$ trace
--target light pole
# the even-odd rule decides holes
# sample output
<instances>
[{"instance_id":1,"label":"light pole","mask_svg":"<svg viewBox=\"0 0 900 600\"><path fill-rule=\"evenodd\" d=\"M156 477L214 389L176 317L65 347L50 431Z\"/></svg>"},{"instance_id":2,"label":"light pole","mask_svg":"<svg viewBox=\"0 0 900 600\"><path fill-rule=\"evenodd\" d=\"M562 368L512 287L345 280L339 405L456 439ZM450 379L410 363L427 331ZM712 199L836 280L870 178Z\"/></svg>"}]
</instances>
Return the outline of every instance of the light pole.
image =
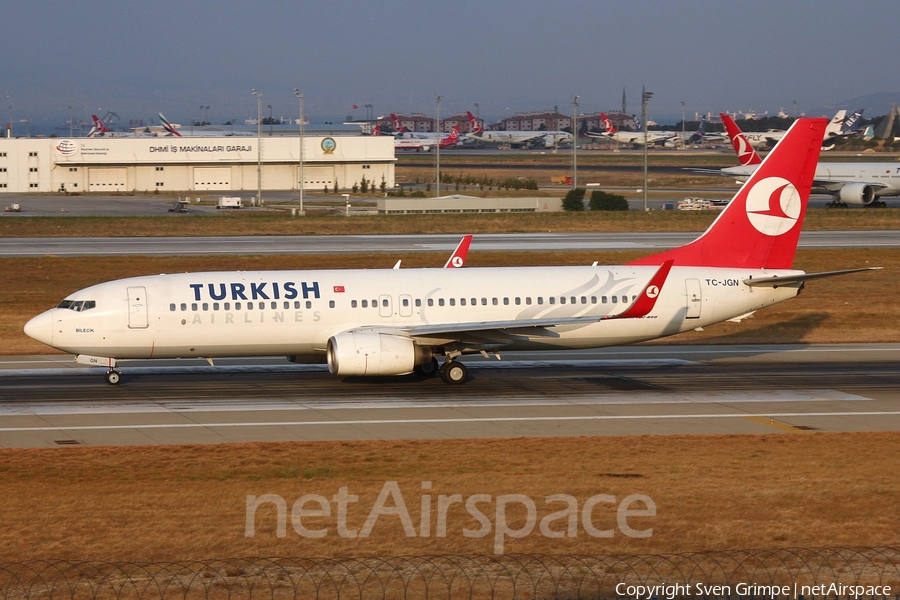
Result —
<instances>
[{"instance_id":1,"label":"light pole","mask_svg":"<svg viewBox=\"0 0 900 600\"><path fill-rule=\"evenodd\" d=\"M258 157L257 172L258 185L257 194L257 205L262 207L261 190L262 186L261 165L261 116L262 102L261 98L262 94L262 89L253 88L251 91L253 95L257 97L257 134L258 142L257 153Z\"/></svg>"},{"instance_id":2,"label":"light pole","mask_svg":"<svg viewBox=\"0 0 900 600\"><path fill-rule=\"evenodd\" d=\"M294 95L298 98L299 110L299 141L300 145L299 152L299 212L300 216L304 216L304 187L305 183L304 176L304 96L305 90L294 87Z\"/></svg>"},{"instance_id":3,"label":"light pole","mask_svg":"<svg viewBox=\"0 0 900 600\"><path fill-rule=\"evenodd\" d=\"M653 92L646 92L642 87L642 125L644 129L643 174L643 209L646 213L648 209L648 154L647 131L647 107L649 99L653 96Z\"/></svg>"},{"instance_id":4,"label":"light pole","mask_svg":"<svg viewBox=\"0 0 900 600\"><path fill-rule=\"evenodd\" d=\"M575 95L573 99L573 114L571 127L573 136L573 153L572 157L573 169L573 190L577 188L577 130L576 126L577 120L577 109L579 96Z\"/></svg>"},{"instance_id":5,"label":"light pole","mask_svg":"<svg viewBox=\"0 0 900 600\"><path fill-rule=\"evenodd\" d=\"M439 109L442 96L438 95L436 98L436 125L435 129L436 133L436 193L435 198L440 197L440 147L441 137L440 124Z\"/></svg>"},{"instance_id":6,"label":"light pole","mask_svg":"<svg viewBox=\"0 0 900 600\"><path fill-rule=\"evenodd\" d=\"M209 125L209 121L208 112L211 106L207 105L205 107L205 113L204 124Z\"/></svg>"},{"instance_id":7,"label":"light pole","mask_svg":"<svg viewBox=\"0 0 900 600\"><path fill-rule=\"evenodd\" d=\"M72 107L68 106L69 112L69 119L68 117L69 125L69 137L71 138L73 135L72 111Z\"/></svg>"},{"instance_id":8,"label":"light pole","mask_svg":"<svg viewBox=\"0 0 900 600\"><path fill-rule=\"evenodd\" d=\"M685 125L685 102L681 100L682 114L682 140L683 148L687 147L686 146Z\"/></svg>"}]
</instances>

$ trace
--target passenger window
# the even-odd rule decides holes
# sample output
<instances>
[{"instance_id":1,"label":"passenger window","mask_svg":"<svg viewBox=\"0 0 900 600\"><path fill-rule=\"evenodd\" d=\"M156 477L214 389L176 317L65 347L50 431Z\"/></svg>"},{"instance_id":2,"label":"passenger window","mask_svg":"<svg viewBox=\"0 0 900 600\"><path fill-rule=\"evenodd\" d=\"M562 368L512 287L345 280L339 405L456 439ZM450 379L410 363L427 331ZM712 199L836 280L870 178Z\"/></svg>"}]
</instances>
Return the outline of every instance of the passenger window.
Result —
<instances>
[{"instance_id":1,"label":"passenger window","mask_svg":"<svg viewBox=\"0 0 900 600\"><path fill-rule=\"evenodd\" d=\"M603 295L601 299L603 304L606 304L607 302L607 297Z\"/></svg>"},{"instance_id":2,"label":"passenger window","mask_svg":"<svg viewBox=\"0 0 900 600\"><path fill-rule=\"evenodd\" d=\"M277 302L273 301L272 301L270 306L272 310L276 310L277 308Z\"/></svg>"},{"instance_id":3,"label":"passenger window","mask_svg":"<svg viewBox=\"0 0 900 600\"><path fill-rule=\"evenodd\" d=\"M368 301L364 299L364 300L361 301L361 307L363 308L367 308L368 306Z\"/></svg>"},{"instance_id":4,"label":"passenger window","mask_svg":"<svg viewBox=\"0 0 900 600\"><path fill-rule=\"evenodd\" d=\"M384 307L388 307L389 305L388 298L387 300L386 298L382 300L382 306Z\"/></svg>"},{"instance_id":5,"label":"passenger window","mask_svg":"<svg viewBox=\"0 0 900 600\"><path fill-rule=\"evenodd\" d=\"M455 306L456 303L455 298L450 298L449 301L449 305L451 306Z\"/></svg>"},{"instance_id":6,"label":"passenger window","mask_svg":"<svg viewBox=\"0 0 900 600\"><path fill-rule=\"evenodd\" d=\"M583 296L581 298L581 304L587 304L587 298Z\"/></svg>"},{"instance_id":7,"label":"passenger window","mask_svg":"<svg viewBox=\"0 0 900 600\"><path fill-rule=\"evenodd\" d=\"M492 298L492 304L493 306L497 306L498 304L498 298L494 297L496 298Z\"/></svg>"},{"instance_id":8,"label":"passenger window","mask_svg":"<svg viewBox=\"0 0 900 600\"><path fill-rule=\"evenodd\" d=\"M421 307L422 305L421 299L418 299L418 297L415 301L415 306L417 307Z\"/></svg>"},{"instance_id":9,"label":"passenger window","mask_svg":"<svg viewBox=\"0 0 900 600\"><path fill-rule=\"evenodd\" d=\"M224 305L224 309L225 311L229 311L230 309L230 302L225 302Z\"/></svg>"},{"instance_id":10,"label":"passenger window","mask_svg":"<svg viewBox=\"0 0 900 600\"><path fill-rule=\"evenodd\" d=\"M187 311L187 304L185 303L181 303L180 307L182 312Z\"/></svg>"},{"instance_id":11,"label":"passenger window","mask_svg":"<svg viewBox=\"0 0 900 600\"><path fill-rule=\"evenodd\" d=\"M564 297L560 297L560 304L566 304L566 298Z\"/></svg>"},{"instance_id":12,"label":"passenger window","mask_svg":"<svg viewBox=\"0 0 900 600\"><path fill-rule=\"evenodd\" d=\"M405 307L409 307L409 301L407 298L403 298L402 301L402 306Z\"/></svg>"},{"instance_id":13,"label":"passenger window","mask_svg":"<svg viewBox=\"0 0 900 600\"><path fill-rule=\"evenodd\" d=\"M235 302L235 310L241 310L242 306L240 302Z\"/></svg>"},{"instance_id":14,"label":"passenger window","mask_svg":"<svg viewBox=\"0 0 900 600\"><path fill-rule=\"evenodd\" d=\"M617 303L617 296L612 296L611 298L611 302L614 304Z\"/></svg>"},{"instance_id":15,"label":"passenger window","mask_svg":"<svg viewBox=\"0 0 900 600\"><path fill-rule=\"evenodd\" d=\"M515 305L521 305L521 299L520 297L516 297L515 300Z\"/></svg>"},{"instance_id":16,"label":"passenger window","mask_svg":"<svg viewBox=\"0 0 900 600\"><path fill-rule=\"evenodd\" d=\"M531 297L526 297L525 301L526 305L530 305L532 304L532 300Z\"/></svg>"},{"instance_id":17,"label":"passenger window","mask_svg":"<svg viewBox=\"0 0 900 600\"><path fill-rule=\"evenodd\" d=\"M284 301L283 305L284 309L289 309L290 307L290 302L288 301Z\"/></svg>"},{"instance_id":18,"label":"passenger window","mask_svg":"<svg viewBox=\"0 0 900 600\"><path fill-rule=\"evenodd\" d=\"M171 305L170 303L170 311L174 312L176 310L176 306L173 302Z\"/></svg>"},{"instance_id":19,"label":"passenger window","mask_svg":"<svg viewBox=\"0 0 900 600\"><path fill-rule=\"evenodd\" d=\"M445 300L442 298L438 300L438 305L442 307L445 305Z\"/></svg>"},{"instance_id":20,"label":"passenger window","mask_svg":"<svg viewBox=\"0 0 900 600\"><path fill-rule=\"evenodd\" d=\"M461 298L460 301L460 306L466 306L466 300L465 298Z\"/></svg>"},{"instance_id":21,"label":"passenger window","mask_svg":"<svg viewBox=\"0 0 900 600\"><path fill-rule=\"evenodd\" d=\"M212 306L213 307L213 311L219 311L220 307L219 303L218 302L214 302Z\"/></svg>"},{"instance_id":22,"label":"passenger window","mask_svg":"<svg viewBox=\"0 0 900 600\"><path fill-rule=\"evenodd\" d=\"M209 308L209 304L204 302L203 304L202 302L202 309L204 312L208 312Z\"/></svg>"},{"instance_id":23,"label":"passenger window","mask_svg":"<svg viewBox=\"0 0 900 600\"><path fill-rule=\"evenodd\" d=\"M431 298L430 297L427 301L427 306L431 307L434 306L434 300Z\"/></svg>"},{"instance_id":24,"label":"passenger window","mask_svg":"<svg viewBox=\"0 0 900 600\"><path fill-rule=\"evenodd\" d=\"M330 300L329 303L329 308L335 308L335 302L334 300Z\"/></svg>"},{"instance_id":25,"label":"passenger window","mask_svg":"<svg viewBox=\"0 0 900 600\"><path fill-rule=\"evenodd\" d=\"M543 305L543 298L541 297L537 297L537 304L539 305Z\"/></svg>"},{"instance_id":26,"label":"passenger window","mask_svg":"<svg viewBox=\"0 0 900 600\"><path fill-rule=\"evenodd\" d=\"M597 304L597 298L596 296L592 296L591 299L591 304Z\"/></svg>"},{"instance_id":27,"label":"passenger window","mask_svg":"<svg viewBox=\"0 0 900 600\"><path fill-rule=\"evenodd\" d=\"M481 300L481 304L484 306L488 305L487 304L487 299L483 297ZM496 298L495 298L493 303L496 304L497 302Z\"/></svg>"},{"instance_id":28,"label":"passenger window","mask_svg":"<svg viewBox=\"0 0 900 600\"><path fill-rule=\"evenodd\" d=\"M548 302L550 305L554 305L556 301L555 297L550 297L548 298Z\"/></svg>"},{"instance_id":29,"label":"passenger window","mask_svg":"<svg viewBox=\"0 0 900 600\"><path fill-rule=\"evenodd\" d=\"M301 306L300 302L298 301L294 301L294 307L295 309L299 309Z\"/></svg>"},{"instance_id":30,"label":"passenger window","mask_svg":"<svg viewBox=\"0 0 900 600\"><path fill-rule=\"evenodd\" d=\"M352 300L351 303L351 308L357 308L357 300Z\"/></svg>"},{"instance_id":31,"label":"passenger window","mask_svg":"<svg viewBox=\"0 0 900 600\"><path fill-rule=\"evenodd\" d=\"M503 300L503 305L509 305L509 299L508 297L504 297Z\"/></svg>"},{"instance_id":32,"label":"passenger window","mask_svg":"<svg viewBox=\"0 0 900 600\"><path fill-rule=\"evenodd\" d=\"M471 300L471 304L472 306L476 306L477 304L477 300L476 298L472 298Z\"/></svg>"},{"instance_id":33,"label":"passenger window","mask_svg":"<svg viewBox=\"0 0 900 600\"><path fill-rule=\"evenodd\" d=\"M195 312L198 310L198 304L196 303L192 303L191 305L191 309L194 313Z\"/></svg>"},{"instance_id":34,"label":"passenger window","mask_svg":"<svg viewBox=\"0 0 900 600\"><path fill-rule=\"evenodd\" d=\"M312 302L307 300L305 304L305 305L307 309L311 309L312 307Z\"/></svg>"}]
</instances>

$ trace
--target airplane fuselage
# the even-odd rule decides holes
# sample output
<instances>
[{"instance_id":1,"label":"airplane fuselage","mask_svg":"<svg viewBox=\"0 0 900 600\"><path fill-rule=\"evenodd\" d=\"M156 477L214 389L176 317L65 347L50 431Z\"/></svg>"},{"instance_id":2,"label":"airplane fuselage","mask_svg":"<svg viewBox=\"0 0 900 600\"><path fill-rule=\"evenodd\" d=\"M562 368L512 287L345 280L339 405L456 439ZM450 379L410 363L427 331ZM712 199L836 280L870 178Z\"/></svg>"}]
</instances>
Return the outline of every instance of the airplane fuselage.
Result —
<instances>
[{"instance_id":1,"label":"airplane fuselage","mask_svg":"<svg viewBox=\"0 0 900 600\"><path fill-rule=\"evenodd\" d=\"M102 283L71 294L60 306L35 317L26 327L28 335L61 350L77 354L118 359L289 355L314 359L325 355L330 336L354 330L378 331L402 336L411 326L492 322L566 316L597 316L597 322L518 332L511 330L481 335L483 340L454 341L456 336L439 335L417 339L416 344L441 348L451 345L463 354L487 349L514 350L597 347L624 344L670 335L730 319L795 296L800 284L772 288L748 287L743 279L798 272L696 267L673 268L652 312L642 318L600 321L603 316L622 312L649 281L656 268L640 266L616 267L549 267L519 268L220 272L147 276Z\"/></svg>"}]
</instances>

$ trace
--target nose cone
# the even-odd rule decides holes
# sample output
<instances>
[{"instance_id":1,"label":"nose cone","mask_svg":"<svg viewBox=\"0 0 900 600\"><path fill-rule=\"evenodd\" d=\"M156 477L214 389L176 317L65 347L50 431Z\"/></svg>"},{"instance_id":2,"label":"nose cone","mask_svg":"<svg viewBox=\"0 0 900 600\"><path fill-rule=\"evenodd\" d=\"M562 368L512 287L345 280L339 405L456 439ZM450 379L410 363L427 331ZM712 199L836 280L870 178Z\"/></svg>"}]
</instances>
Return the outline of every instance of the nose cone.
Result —
<instances>
[{"instance_id":1,"label":"nose cone","mask_svg":"<svg viewBox=\"0 0 900 600\"><path fill-rule=\"evenodd\" d=\"M48 310L36 316L27 322L24 327L24 333L33 339L49 346L52 346L53 322L51 311Z\"/></svg>"}]
</instances>

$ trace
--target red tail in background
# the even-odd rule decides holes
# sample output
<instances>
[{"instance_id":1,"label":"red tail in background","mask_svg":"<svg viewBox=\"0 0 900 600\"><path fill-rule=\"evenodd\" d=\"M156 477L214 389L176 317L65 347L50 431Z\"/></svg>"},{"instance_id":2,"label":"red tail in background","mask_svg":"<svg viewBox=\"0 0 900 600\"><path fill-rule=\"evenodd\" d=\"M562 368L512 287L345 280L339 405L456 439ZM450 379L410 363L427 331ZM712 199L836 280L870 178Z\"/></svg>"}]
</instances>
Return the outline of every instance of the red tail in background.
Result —
<instances>
[{"instance_id":1,"label":"red tail in background","mask_svg":"<svg viewBox=\"0 0 900 600\"><path fill-rule=\"evenodd\" d=\"M719 113L733 147L742 166L751 166L760 164L762 160L747 140L743 133L730 116L724 113Z\"/></svg>"},{"instance_id":2,"label":"red tail in background","mask_svg":"<svg viewBox=\"0 0 900 600\"><path fill-rule=\"evenodd\" d=\"M475 116L471 112L467 111L467 116L470 122L472 133L479 133L483 131L483 127L479 123Z\"/></svg>"},{"instance_id":3,"label":"red tail in background","mask_svg":"<svg viewBox=\"0 0 900 600\"><path fill-rule=\"evenodd\" d=\"M653 255L630 263L636 265L658 265L671 259L676 266L694 266L769 269L791 269L828 119L802 118L795 122L715 221L698 239L684 246Z\"/></svg>"}]
</instances>

